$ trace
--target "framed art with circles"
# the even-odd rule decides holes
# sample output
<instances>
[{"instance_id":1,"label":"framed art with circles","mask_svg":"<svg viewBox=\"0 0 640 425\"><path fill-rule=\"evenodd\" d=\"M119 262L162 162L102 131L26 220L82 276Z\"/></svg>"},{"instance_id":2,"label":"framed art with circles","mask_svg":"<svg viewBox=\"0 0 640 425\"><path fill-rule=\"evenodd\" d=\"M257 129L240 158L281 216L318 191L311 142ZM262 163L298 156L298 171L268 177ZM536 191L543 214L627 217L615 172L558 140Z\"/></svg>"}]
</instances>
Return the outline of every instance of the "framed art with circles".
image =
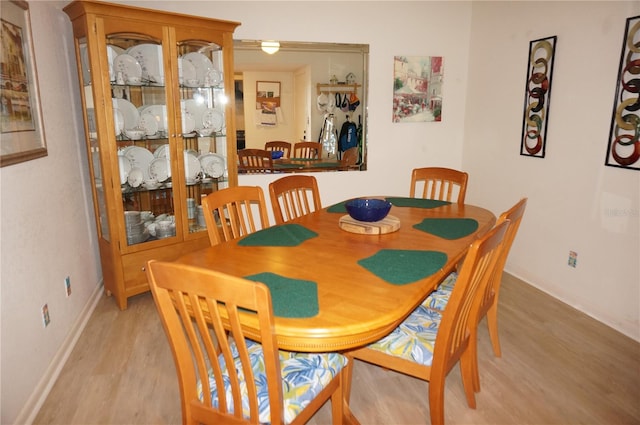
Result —
<instances>
[{"instance_id":1,"label":"framed art with circles","mask_svg":"<svg viewBox=\"0 0 640 425\"><path fill-rule=\"evenodd\" d=\"M523 125L520 154L526 156L544 158L545 154L547 126L549 117L550 96L555 53L557 40L557 36L552 36L531 41L529 45L528 68L525 90Z\"/></svg>"},{"instance_id":2,"label":"framed art with circles","mask_svg":"<svg viewBox=\"0 0 640 425\"><path fill-rule=\"evenodd\" d=\"M605 165L636 170L640 170L640 16L635 16L627 19L624 33L622 49L616 86L607 153Z\"/></svg>"}]
</instances>

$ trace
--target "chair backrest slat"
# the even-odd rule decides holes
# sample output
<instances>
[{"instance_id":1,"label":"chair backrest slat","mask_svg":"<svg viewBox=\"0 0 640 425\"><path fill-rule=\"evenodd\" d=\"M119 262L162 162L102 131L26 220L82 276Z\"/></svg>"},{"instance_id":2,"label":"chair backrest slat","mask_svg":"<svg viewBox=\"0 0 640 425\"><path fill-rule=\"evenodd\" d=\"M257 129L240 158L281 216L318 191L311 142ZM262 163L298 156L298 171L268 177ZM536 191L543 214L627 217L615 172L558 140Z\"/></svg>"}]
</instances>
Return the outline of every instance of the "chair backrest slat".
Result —
<instances>
[{"instance_id":1,"label":"chair backrest slat","mask_svg":"<svg viewBox=\"0 0 640 425\"><path fill-rule=\"evenodd\" d=\"M148 262L147 272L154 299L171 346L178 374L183 412L183 423L248 423L243 414L248 414L250 423L259 423L258 394L249 351L248 337L252 335L261 341L264 358L272 423L283 423L283 397L277 341L273 332L274 322L271 300L268 288L263 284L231 276L211 270L174 263L153 261ZM241 386L243 379L246 384L245 392ZM233 354L236 350L239 355L235 360ZM242 412L247 405L250 412ZM225 382L231 391L225 391Z\"/></svg>"},{"instance_id":2,"label":"chair backrest slat","mask_svg":"<svg viewBox=\"0 0 640 425\"><path fill-rule=\"evenodd\" d=\"M260 186L237 186L218 190L202 198L203 211L211 245L215 245L222 242L242 237L269 226L264 194Z\"/></svg>"},{"instance_id":3,"label":"chair backrest slat","mask_svg":"<svg viewBox=\"0 0 640 425\"><path fill-rule=\"evenodd\" d=\"M522 220L527 204L527 198L523 198L509 209L501 214L497 221L497 225L509 220L509 226L504 238L503 246L493 275L490 282L486 287L479 307L480 311L480 316L478 320L482 318L490 306L497 301L502 278L502 274L512 245L514 241Z\"/></svg>"},{"instance_id":4,"label":"chair backrest slat","mask_svg":"<svg viewBox=\"0 0 640 425\"><path fill-rule=\"evenodd\" d=\"M509 222L506 221L490 230L486 235L473 242L470 247L459 273L456 284L451 294L447 307L444 311L438 332L433 356L434 368L436 368L435 362L443 362L446 366L438 365L444 370L448 370L446 363L453 358L457 359L459 355L469 344L471 320L474 303L479 303L478 293L484 291L484 287L489 284L500 254L504 238Z\"/></svg>"},{"instance_id":5,"label":"chair backrest slat","mask_svg":"<svg viewBox=\"0 0 640 425\"><path fill-rule=\"evenodd\" d=\"M468 179L468 173L452 169L440 167L426 167L413 169L411 178L410 197L415 197L418 192L422 198L455 202L459 204L463 204L465 199ZM422 190L418 191L420 184L422 184ZM453 198L457 191L457 197Z\"/></svg>"},{"instance_id":6,"label":"chair backrest slat","mask_svg":"<svg viewBox=\"0 0 640 425\"><path fill-rule=\"evenodd\" d=\"M318 210L322 208L316 177L308 175L289 175L281 178L270 183L269 188L270 198L276 224L281 224Z\"/></svg>"},{"instance_id":7,"label":"chair backrest slat","mask_svg":"<svg viewBox=\"0 0 640 425\"><path fill-rule=\"evenodd\" d=\"M283 158L290 158L291 155L292 145L290 142L282 141L269 141L265 143L265 150L270 152L275 151L283 151Z\"/></svg>"},{"instance_id":8,"label":"chair backrest slat","mask_svg":"<svg viewBox=\"0 0 640 425\"><path fill-rule=\"evenodd\" d=\"M271 152L263 149L242 149L237 151L238 159L238 171L242 173L269 173L273 172L273 162Z\"/></svg>"},{"instance_id":9,"label":"chair backrest slat","mask_svg":"<svg viewBox=\"0 0 640 425\"><path fill-rule=\"evenodd\" d=\"M293 149L293 158L318 159L321 157L322 149L322 144L318 142L299 142L294 144Z\"/></svg>"}]
</instances>

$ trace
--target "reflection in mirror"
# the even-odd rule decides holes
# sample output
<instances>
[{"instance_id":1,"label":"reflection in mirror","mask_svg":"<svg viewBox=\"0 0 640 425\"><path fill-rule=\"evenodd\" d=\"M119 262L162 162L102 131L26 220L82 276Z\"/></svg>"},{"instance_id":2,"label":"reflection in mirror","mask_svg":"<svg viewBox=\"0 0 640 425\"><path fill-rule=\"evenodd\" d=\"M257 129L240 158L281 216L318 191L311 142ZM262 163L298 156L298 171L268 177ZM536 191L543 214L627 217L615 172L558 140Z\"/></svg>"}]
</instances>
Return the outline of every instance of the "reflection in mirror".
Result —
<instances>
[{"instance_id":1,"label":"reflection in mirror","mask_svg":"<svg viewBox=\"0 0 640 425\"><path fill-rule=\"evenodd\" d=\"M348 148L357 147L359 152L358 166L347 168L351 170L365 170L367 154L366 134L367 76L369 46L365 44L353 44L280 41L280 49L274 54L268 54L261 50L260 41L252 40L234 40L234 56L236 108L236 123L238 131L238 149L249 148L264 149L265 143L273 140L286 141L292 144L302 141L320 142L322 146L322 159L340 160Z\"/></svg>"}]
</instances>

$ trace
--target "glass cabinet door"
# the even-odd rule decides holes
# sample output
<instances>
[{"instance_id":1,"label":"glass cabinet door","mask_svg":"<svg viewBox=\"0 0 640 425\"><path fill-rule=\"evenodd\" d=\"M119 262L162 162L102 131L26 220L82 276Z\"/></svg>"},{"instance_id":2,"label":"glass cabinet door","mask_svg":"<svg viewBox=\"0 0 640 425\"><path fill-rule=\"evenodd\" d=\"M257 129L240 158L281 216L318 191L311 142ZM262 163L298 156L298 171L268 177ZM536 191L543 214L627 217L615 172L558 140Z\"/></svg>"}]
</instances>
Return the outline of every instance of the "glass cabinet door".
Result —
<instances>
[{"instance_id":1,"label":"glass cabinet door","mask_svg":"<svg viewBox=\"0 0 640 425\"><path fill-rule=\"evenodd\" d=\"M225 81L233 82L233 77L225 74L223 47L219 44L209 40L194 40L180 41L178 35L177 50L178 81L180 97L181 145L184 160L186 213L189 222L188 233L207 231L201 204L201 199L213 191L228 187L229 181L228 161L226 109L229 101L225 88Z\"/></svg>"},{"instance_id":2,"label":"glass cabinet door","mask_svg":"<svg viewBox=\"0 0 640 425\"><path fill-rule=\"evenodd\" d=\"M149 36L128 32L107 34L106 46L113 126L119 183L121 188L125 232L128 246L163 239L177 237L175 212L170 127L167 110L167 92L162 40Z\"/></svg>"}]
</instances>

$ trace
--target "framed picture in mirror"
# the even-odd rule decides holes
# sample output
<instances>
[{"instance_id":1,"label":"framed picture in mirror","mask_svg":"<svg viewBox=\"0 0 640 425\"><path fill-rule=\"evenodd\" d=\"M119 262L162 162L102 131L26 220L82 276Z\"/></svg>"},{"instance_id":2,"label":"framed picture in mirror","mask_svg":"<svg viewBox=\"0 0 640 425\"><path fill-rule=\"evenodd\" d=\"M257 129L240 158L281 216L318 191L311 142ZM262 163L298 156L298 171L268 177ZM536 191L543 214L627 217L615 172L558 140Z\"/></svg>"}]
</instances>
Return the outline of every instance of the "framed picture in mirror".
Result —
<instances>
[{"instance_id":1,"label":"framed picture in mirror","mask_svg":"<svg viewBox=\"0 0 640 425\"><path fill-rule=\"evenodd\" d=\"M265 112L275 113L276 108L280 107L280 82L268 81L256 81L256 109L259 109Z\"/></svg>"}]
</instances>

